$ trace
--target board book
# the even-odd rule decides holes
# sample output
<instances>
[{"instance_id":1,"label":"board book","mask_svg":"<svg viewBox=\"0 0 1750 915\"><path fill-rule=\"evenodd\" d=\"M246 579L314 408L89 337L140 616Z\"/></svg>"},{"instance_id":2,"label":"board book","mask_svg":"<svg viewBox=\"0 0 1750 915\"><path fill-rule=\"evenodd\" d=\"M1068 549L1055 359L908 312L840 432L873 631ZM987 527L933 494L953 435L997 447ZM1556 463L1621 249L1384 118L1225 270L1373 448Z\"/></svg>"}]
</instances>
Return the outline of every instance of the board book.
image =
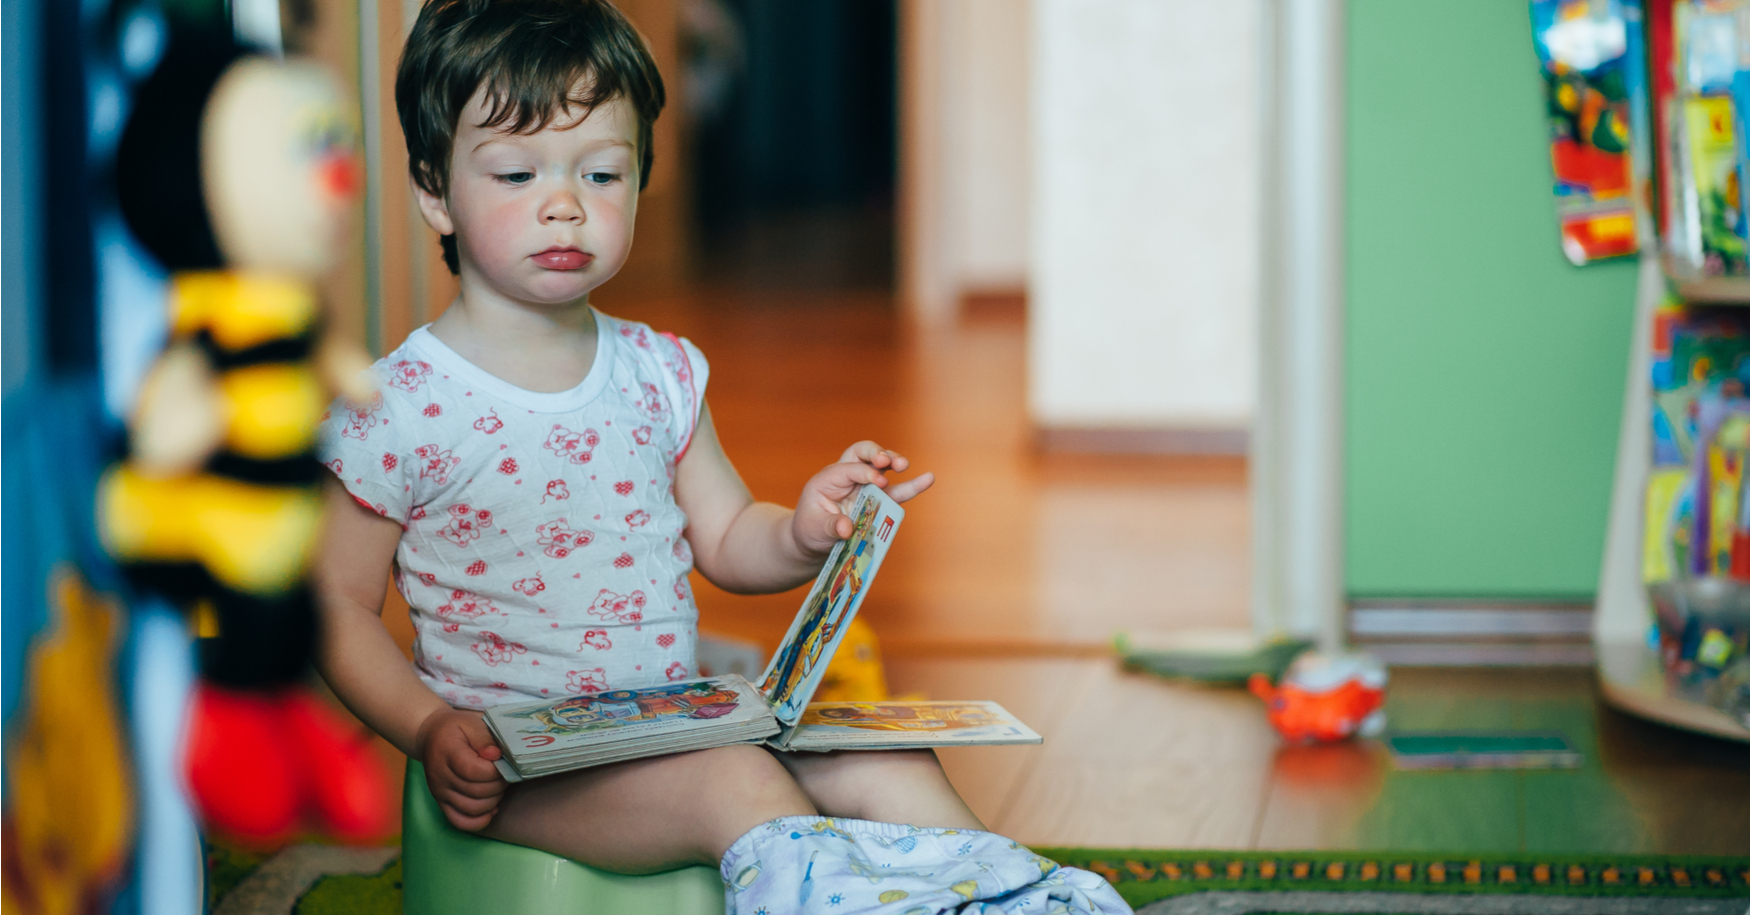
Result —
<instances>
[{"instance_id":1,"label":"board book","mask_svg":"<svg viewBox=\"0 0 1750 915\"><path fill-rule=\"evenodd\" d=\"M778 750L822 752L847 749L910 749L945 746L1041 743L1041 737L996 703L984 701L809 702L862 602L904 516L904 510L876 486L863 486L849 510L855 531L833 548L790 627L756 684L734 673L634 689L609 690L552 701L508 704L487 710L485 720L505 755L495 763L506 779L514 782L574 769L732 744L759 742Z\"/></svg>"}]
</instances>

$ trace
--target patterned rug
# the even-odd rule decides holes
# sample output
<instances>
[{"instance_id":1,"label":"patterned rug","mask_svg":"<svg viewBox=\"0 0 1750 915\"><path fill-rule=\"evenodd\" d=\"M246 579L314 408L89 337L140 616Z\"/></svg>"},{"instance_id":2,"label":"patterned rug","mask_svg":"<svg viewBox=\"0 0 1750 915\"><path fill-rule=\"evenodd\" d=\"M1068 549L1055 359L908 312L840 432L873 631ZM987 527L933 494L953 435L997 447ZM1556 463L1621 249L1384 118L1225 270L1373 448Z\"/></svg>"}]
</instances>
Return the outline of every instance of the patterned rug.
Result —
<instances>
[{"instance_id":1,"label":"patterned rug","mask_svg":"<svg viewBox=\"0 0 1750 915\"><path fill-rule=\"evenodd\" d=\"M1493 915L1750 915L1750 857L1622 856L1493 856L1339 853L1188 852L1039 847L1040 854L1102 874L1144 915ZM397 847L355 849L302 843L266 855L213 846L208 852L208 898L214 915L394 915L401 912L401 869Z\"/></svg>"},{"instance_id":2,"label":"patterned rug","mask_svg":"<svg viewBox=\"0 0 1750 915\"><path fill-rule=\"evenodd\" d=\"M1750 858L1659 856L1487 856L1363 853L1180 852L1039 847L1035 850L1062 863L1083 867L1105 876L1139 912L1155 915L1284 915L1295 913L1390 913L1394 915L1721 915L1750 915Z\"/></svg>"}]
</instances>

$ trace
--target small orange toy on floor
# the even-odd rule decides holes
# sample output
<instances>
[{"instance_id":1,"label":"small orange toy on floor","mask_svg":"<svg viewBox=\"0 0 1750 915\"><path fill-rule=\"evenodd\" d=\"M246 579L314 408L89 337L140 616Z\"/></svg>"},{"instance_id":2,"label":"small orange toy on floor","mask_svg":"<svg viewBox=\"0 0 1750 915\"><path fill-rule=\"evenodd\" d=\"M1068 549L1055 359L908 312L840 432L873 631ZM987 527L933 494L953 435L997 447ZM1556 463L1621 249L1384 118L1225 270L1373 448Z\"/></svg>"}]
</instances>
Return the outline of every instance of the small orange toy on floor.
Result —
<instances>
[{"instance_id":1,"label":"small orange toy on floor","mask_svg":"<svg viewBox=\"0 0 1750 915\"><path fill-rule=\"evenodd\" d=\"M1279 685L1273 686L1263 674L1252 675L1247 688L1266 703L1268 721L1287 740L1294 743L1339 741L1357 734L1370 737L1383 731L1385 724L1383 704L1387 674L1383 665L1371 656L1354 654L1330 655L1307 651L1291 664Z\"/></svg>"}]
</instances>

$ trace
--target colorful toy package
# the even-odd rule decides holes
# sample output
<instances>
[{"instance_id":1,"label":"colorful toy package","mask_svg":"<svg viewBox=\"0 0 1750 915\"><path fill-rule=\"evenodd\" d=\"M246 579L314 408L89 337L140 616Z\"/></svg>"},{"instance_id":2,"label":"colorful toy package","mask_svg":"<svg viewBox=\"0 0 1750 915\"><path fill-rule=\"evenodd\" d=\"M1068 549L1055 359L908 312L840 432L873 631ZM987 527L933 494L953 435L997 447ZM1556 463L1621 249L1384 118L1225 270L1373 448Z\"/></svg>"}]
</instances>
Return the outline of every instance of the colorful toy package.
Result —
<instances>
[{"instance_id":1,"label":"colorful toy package","mask_svg":"<svg viewBox=\"0 0 1750 915\"><path fill-rule=\"evenodd\" d=\"M1531 7L1535 44L1546 86L1552 164L1564 255L1577 265L1600 259L1634 254L1638 249L1637 219L1650 211L1647 97L1640 0L1533 0Z\"/></svg>"}]
</instances>

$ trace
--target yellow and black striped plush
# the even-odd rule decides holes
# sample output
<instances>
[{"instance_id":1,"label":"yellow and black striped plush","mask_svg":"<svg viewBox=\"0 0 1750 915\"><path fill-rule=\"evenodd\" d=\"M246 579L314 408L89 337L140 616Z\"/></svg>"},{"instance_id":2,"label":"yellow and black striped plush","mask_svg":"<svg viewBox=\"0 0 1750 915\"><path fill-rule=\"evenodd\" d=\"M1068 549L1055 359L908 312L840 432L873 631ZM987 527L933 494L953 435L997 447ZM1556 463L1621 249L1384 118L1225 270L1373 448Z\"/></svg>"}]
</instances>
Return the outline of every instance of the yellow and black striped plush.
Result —
<instances>
[{"instance_id":1,"label":"yellow and black striped plush","mask_svg":"<svg viewBox=\"0 0 1750 915\"><path fill-rule=\"evenodd\" d=\"M314 436L327 396L314 362L320 315L312 288L297 280L235 272L193 271L175 275L170 300L171 348L193 345L211 366L212 390L206 393L219 412L219 435L204 464L183 472L158 474L138 461L124 459L105 476L98 495L101 529L110 550L134 579L197 611L203 623L203 669L212 680L233 685L263 685L297 678L306 669L316 630L306 574L320 516L320 466L314 456Z\"/></svg>"}]
</instances>

